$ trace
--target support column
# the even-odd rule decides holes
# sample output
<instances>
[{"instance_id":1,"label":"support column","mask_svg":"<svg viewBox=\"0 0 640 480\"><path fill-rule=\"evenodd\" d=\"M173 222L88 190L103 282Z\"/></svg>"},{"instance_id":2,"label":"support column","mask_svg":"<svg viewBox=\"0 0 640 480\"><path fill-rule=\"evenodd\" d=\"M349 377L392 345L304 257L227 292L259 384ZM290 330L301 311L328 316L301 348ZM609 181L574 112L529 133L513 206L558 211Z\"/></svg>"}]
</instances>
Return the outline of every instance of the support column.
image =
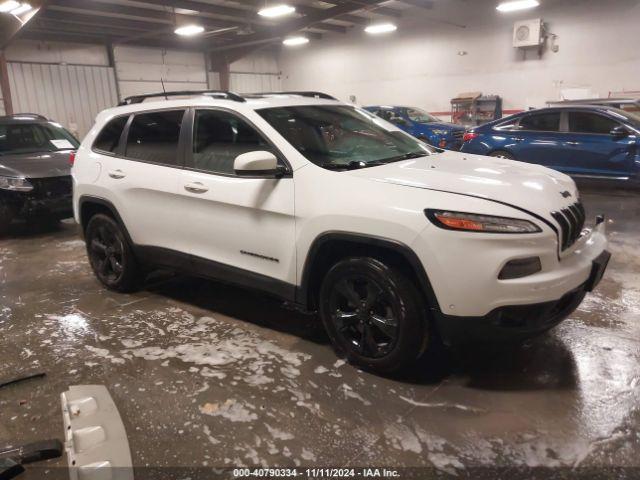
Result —
<instances>
[{"instance_id":1,"label":"support column","mask_svg":"<svg viewBox=\"0 0 640 480\"><path fill-rule=\"evenodd\" d=\"M4 50L0 50L0 92L1 90L4 105L5 115L11 115L14 113L13 108L10 87L8 67L5 55Z\"/></svg>"},{"instance_id":2,"label":"support column","mask_svg":"<svg viewBox=\"0 0 640 480\"><path fill-rule=\"evenodd\" d=\"M230 89L230 65L226 58L222 55L213 53L210 56L211 71L216 72L219 74L220 89L227 91Z\"/></svg>"}]
</instances>

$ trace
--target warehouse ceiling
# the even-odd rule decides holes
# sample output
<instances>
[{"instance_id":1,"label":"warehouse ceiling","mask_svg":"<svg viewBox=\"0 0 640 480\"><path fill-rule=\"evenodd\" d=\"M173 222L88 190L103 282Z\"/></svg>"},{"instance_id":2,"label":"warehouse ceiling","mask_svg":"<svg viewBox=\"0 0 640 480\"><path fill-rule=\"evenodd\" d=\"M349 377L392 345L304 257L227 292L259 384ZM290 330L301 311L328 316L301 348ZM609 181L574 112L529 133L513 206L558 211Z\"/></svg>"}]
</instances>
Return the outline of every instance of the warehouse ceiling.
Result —
<instances>
[{"instance_id":1,"label":"warehouse ceiling","mask_svg":"<svg viewBox=\"0 0 640 480\"><path fill-rule=\"evenodd\" d=\"M49 0L39 13L15 37L24 39L137 45L210 51L225 51L237 58L246 53L278 42L288 35L300 33L313 39L320 39L326 35L341 35L355 27L361 28L373 22L402 17L405 8L413 7L432 8L432 0L324 0L296 0L286 2L296 8L295 12L285 17L266 18L257 14L264 7L285 2L258 0L229 1L215 0ZM188 38L180 37L173 32L178 26L194 24L194 20L205 29L204 34Z\"/></svg>"}]
</instances>

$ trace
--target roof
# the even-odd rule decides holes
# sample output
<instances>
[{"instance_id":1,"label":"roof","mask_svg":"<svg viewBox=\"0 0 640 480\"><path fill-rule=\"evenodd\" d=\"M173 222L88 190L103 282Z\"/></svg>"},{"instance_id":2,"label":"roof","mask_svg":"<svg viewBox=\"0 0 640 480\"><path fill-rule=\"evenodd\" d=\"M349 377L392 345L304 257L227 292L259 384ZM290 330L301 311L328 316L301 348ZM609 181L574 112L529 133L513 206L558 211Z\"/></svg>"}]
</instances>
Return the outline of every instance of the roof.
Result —
<instances>
[{"instance_id":1,"label":"roof","mask_svg":"<svg viewBox=\"0 0 640 480\"><path fill-rule=\"evenodd\" d=\"M0 124L13 124L17 122L25 122L36 123L49 122L49 119L42 115L30 113L17 113L12 115L0 116Z\"/></svg>"},{"instance_id":2,"label":"roof","mask_svg":"<svg viewBox=\"0 0 640 480\"><path fill-rule=\"evenodd\" d=\"M222 98L215 96L193 95L184 94L184 98L172 99L162 99L121 105L101 112L99 116L110 115L122 115L132 113L162 109L193 107L209 107L214 106L227 108L240 111L246 109L258 110L263 108L311 105L343 105L343 103L333 98L319 98L290 92L286 93L254 94L243 97L243 101L237 101L236 97Z\"/></svg>"}]
</instances>

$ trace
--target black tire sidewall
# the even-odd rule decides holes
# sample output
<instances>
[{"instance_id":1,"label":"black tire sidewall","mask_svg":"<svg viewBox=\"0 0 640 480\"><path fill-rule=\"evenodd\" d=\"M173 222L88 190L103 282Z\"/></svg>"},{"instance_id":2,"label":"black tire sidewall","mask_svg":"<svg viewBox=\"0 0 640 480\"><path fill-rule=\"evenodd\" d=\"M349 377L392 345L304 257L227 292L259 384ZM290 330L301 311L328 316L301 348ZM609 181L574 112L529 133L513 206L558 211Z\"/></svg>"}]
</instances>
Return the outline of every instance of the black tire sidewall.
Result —
<instances>
[{"instance_id":1,"label":"black tire sidewall","mask_svg":"<svg viewBox=\"0 0 640 480\"><path fill-rule=\"evenodd\" d=\"M102 214L96 214L90 219L85 232L85 237L87 253L91 267L97 279L106 287L112 290L123 292L133 292L137 287L139 270L136 260L122 228L112 217ZM122 264L123 268L123 273L116 281L110 282L105 280L98 272L94 263L90 246L94 233L99 226L106 224L112 229L123 246Z\"/></svg>"},{"instance_id":2,"label":"black tire sidewall","mask_svg":"<svg viewBox=\"0 0 640 480\"><path fill-rule=\"evenodd\" d=\"M376 259L365 257L355 257L340 261L330 269L323 280L319 296L320 315L334 347L338 354L345 356L349 362L374 371L390 373L400 370L417 360L424 348L428 333L428 323L425 304L416 287L404 274ZM398 314L398 337L392 350L385 356L378 358L364 357L343 341L337 331L331 315L329 304L332 287L342 278L352 274L362 275L376 281L386 291L394 304L394 309Z\"/></svg>"},{"instance_id":3,"label":"black tire sidewall","mask_svg":"<svg viewBox=\"0 0 640 480\"><path fill-rule=\"evenodd\" d=\"M500 150L492 152L488 155L494 158L501 158L509 160L515 160L515 156L509 152Z\"/></svg>"}]
</instances>

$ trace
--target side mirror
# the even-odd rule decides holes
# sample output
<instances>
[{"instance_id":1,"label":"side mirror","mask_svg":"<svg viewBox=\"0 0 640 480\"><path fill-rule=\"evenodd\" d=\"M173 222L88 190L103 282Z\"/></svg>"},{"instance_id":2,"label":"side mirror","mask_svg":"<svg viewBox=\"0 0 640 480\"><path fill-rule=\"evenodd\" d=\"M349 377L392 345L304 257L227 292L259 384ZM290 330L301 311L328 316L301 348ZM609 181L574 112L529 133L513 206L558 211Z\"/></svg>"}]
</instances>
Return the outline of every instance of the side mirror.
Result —
<instances>
[{"instance_id":1,"label":"side mirror","mask_svg":"<svg viewBox=\"0 0 640 480\"><path fill-rule=\"evenodd\" d=\"M275 155L267 151L254 151L238 155L234 161L234 169L237 175L242 176L253 176L276 175L281 174L282 172L278 165L278 161Z\"/></svg>"},{"instance_id":2,"label":"side mirror","mask_svg":"<svg viewBox=\"0 0 640 480\"><path fill-rule=\"evenodd\" d=\"M610 135L615 138L620 139L625 137L629 135L629 131L623 126L619 125L615 127L610 131Z\"/></svg>"}]
</instances>

